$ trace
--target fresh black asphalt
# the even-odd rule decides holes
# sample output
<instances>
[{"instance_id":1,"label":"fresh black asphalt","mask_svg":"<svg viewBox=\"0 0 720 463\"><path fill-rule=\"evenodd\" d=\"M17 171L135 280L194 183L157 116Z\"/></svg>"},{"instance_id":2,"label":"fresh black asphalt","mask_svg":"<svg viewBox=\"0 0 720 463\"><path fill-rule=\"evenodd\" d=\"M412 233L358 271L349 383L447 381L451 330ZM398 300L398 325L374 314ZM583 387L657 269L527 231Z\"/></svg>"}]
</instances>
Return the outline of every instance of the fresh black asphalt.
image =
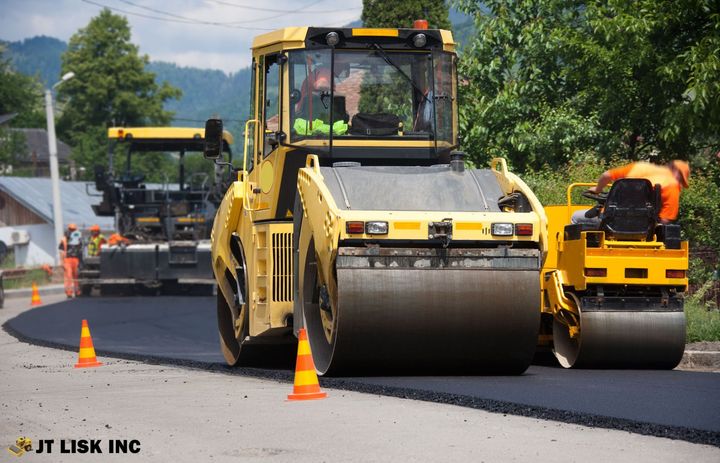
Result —
<instances>
[{"instance_id":1,"label":"fresh black asphalt","mask_svg":"<svg viewBox=\"0 0 720 463\"><path fill-rule=\"evenodd\" d=\"M633 370L567 370L553 366L534 365L522 376L440 376L321 378L323 386L452 404L494 411L669 437L720 446L720 374L696 372ZM236 374L245 374L280 380L292 380L292 349L283 350L282 358L260 368L227 369L219 350L216 326L214 297L169 297L141 298L119 297L77 299L35 308L8 321L4 326L9 332L26 341L74 350L78 345L82 318L88 320L97 354L183 365Z\"/></svg>"}]
</instances>

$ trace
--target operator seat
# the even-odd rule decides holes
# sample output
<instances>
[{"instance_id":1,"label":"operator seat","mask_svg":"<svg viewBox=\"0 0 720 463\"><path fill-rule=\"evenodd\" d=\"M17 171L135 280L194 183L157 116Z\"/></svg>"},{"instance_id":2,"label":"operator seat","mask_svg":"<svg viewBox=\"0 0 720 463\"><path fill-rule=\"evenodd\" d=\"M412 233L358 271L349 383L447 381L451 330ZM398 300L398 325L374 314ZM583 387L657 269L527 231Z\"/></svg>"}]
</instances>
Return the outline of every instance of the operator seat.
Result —
<instances>
[{"instance_id":1,"label":"operator seat","mask_svg":"<svg viewBox=\"0 0 720 463\"><path fill-rule=\"evenodd\" d=\"M600 217L600 230L604 231L607 237L616 240L631 241L652 240L658 220L658 214L660 206L660 185L653 186L649 180L636 178L625 178L614 182L605 201L604 207Z\"/></svg>"}]
</instances>

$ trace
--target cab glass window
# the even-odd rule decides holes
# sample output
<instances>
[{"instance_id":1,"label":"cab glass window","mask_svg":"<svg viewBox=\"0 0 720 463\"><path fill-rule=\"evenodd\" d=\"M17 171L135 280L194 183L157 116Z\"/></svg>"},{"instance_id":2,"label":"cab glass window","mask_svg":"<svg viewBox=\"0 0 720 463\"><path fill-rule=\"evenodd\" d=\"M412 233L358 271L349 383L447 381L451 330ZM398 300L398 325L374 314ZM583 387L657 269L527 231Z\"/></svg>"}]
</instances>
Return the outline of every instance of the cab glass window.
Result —
<instances>
[{"instance_id":1,"label":"cab glass window","mask_svg":"<svg viewBox=\"0 0 720 463\"><path fill-rule=\"evenodd\" d=\"M445 142L451 146L455 145L456 122L453 109L456 104L455 91L456 86L455 77L455 68L454 55L447 53L435 53L433 61L434 69L434 85L435 89L433 96L435 111L437 138L438 142Z\"/></svg>"},{"instance_id":2,"label":"cab glass window","mask_svg":"<svg viewBox=\"0 0 720 463\"><path fill-rule=\"evenodd\" d=\"M296 140L308 138L325 139L329 137L330 106L330 87L332 83L330 79L331 59L331 50L325 49L323 50L302 51L290 52L289 57L290 85L290 126L291 140Z\"/></svg>"},{"instance_id":3,"label":"cab glass window","mask_svg":"<svg viewBox=\"0 0 720 463\"><path fill-rule=\"evenodd\" d=\"M437 54L437 67L433 65L433 54L429 52L389 51L380 48L369 50L298 50L289 52L290 74L290 142L307 139L350 138L407 138L432 141L453 135L453 99L452 59L450 54Z\"/></svg>"},{"instance_id":4,"label":"cab glass window","mask_svg":"<svg viewBox=\"0 0 720 463\"><path fill-rule=\"evenodd\" d=\"M251 133L243 134L247 141L247 158L245 161L246 168L248 172L252 171L254 166L255 138L255 133L257 129L257 123L253 123L248 126L247 125L243 128L248 127ZM249 119L257 119L258 117L257 99L255 97L257 86L256 80L257 78L257 70L258 64L253 58L252 69L249 117Z\"/></svg>"},{"instance_id":5,"label":"cab glass window","mask_svg":"<svg viewBox=\"0 0 720 463\"><path fill-rule=\"evenodd\" d=\"M276 138L277 134L280 130L280 73L281 67L278 62L278 55L270 55L265 58L265 88L264 107L263 126L265 138L263 151L266 157L273 149L267 138L271 137Z\"/></svg>"}]
</instances>

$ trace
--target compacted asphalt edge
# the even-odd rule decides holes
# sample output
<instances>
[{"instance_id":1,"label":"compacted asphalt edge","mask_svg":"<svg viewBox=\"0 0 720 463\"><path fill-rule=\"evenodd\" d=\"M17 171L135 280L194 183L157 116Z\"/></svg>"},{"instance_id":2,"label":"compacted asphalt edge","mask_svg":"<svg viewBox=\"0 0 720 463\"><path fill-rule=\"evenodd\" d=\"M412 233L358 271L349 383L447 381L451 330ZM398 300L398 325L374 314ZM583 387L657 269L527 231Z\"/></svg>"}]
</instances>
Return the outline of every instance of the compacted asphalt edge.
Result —
<instances>
[{"instance_id":1,"label":"compacted asphalt edge","mask_svg":"<svg viewBox=\"0 0 720 463\"><path fill-rule=\"evenodd\" d=\"M681 440L693 443L709 445L720 447L720 433L677 426L672 426L641 422L632 420L550 408L441 392L436 392L403 387L375 385L344 378L321 377L321 387L445 404L477 409L500 414L506 414L587 426L625 431L637 434ZM100 349L95 349L98 356L111 357L154 364L176 366L225 374L245 376L282 382L293 383L294 371L247 367L231 367L221 364L158 356ZM77 346L30 337L10 327L11 318L2 325L3 330L20 341L35 345L70 351L77 351Z\"/></svg>"}]
</instances>

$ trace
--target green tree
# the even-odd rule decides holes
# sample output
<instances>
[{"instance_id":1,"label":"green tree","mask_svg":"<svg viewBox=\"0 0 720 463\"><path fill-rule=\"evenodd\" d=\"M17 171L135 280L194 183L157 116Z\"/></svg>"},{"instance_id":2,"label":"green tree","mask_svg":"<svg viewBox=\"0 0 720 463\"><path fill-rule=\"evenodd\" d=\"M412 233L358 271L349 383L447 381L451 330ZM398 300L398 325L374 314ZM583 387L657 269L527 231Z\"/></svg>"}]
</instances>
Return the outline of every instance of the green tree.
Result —
<instances>
[{"instance_id":1,"label":"green tree","mask_svg":"<svg viewBox=\"0 0 720 463\"><path fill-rule=\"evenodd\" d=\"M15 113L16 115L10 123L11 126L27 128L45 127L45 116L43 110L42 88L38 80L15 71L11 66L9 60L0 59L0 115ZM0 46L0 57L4 50Z\"/></svg>"},{"instance_id":2,"label":"green tree","mask_svg":"<svg viewBox=\"0 0 720 463\"><path fill-rule=\"evenodd\" d=\"M590 153L607 160L615 155L632 160L647 157L654 149L662 160L674 157L687 158L707 147L718 147L720 122L720 27L716 0L609 0L598 2L585 2L573 0L544 0L521 2L458 0L458 7L475 18L476 36L464 50L460 70L469 83L461 89L461 128L465 138L465 148L476 162L484 164L490 156L503 155L518 167L560 166L578 156Z\"/></svg>"},{"instance_id":3,"label":"green tree","mask_svg":"<svg viewBox=\"0 0 720 463\"><path fill-rule=\"evenodd\" d=\"M9 60L0 59L0 115L15 114L14 118L9 122L8 126L22 127L27 128L43 127L45 123L45 117L43 111L41 86L37 79L15 72L10 65ZM17 172L20 156L24 153L26 141L23 133L10 130L5 126L0 126L0 168L5 172ZM0 45L0 57L3 53L4 49Z\"/></svg>"},{"instance_id":4,"label":"green tree","mask_svg":"<svg viewBox=\"0 0 720 463\"><path fill-rule=\"evenodd\" d=\"M181 92L164 81L160 86L155 81L155 74L145 70L150 58L146 55L140 55L137 46L130 42L131 32L126 18L113 14L106 9L71 37L67 50L62 57L62 73L73 71L77 76L60 86L59 96L68 100L58 126L68 136L75 149L73 154L80 166L85 168L85 173L90 173L95 164L104 164L107 141L104 129L111 126L126 126L165 125L171 121L172 113L163 109L164 102L170 98L180 98Z\"/></svg>"},{"instance_id":5,"label":"green tree","mask_svg":"<svg viewBox=\"0 0 720 463\"><path fill-rule=\"evenodd\" d=\"M415 19L427 19L430 28L450 29L451 25L448 15L448 6L445 1L431 0L363 0L363 9L361 18L365 27L411 28Z\"/></svg>"},{"instance_id":6,"label":"green tree","mask_svg":"<svg viewBox=\"0 0 720 463\"><path fill-rule=\"evenodd\" d=\"M19 163L21 154L25 151L26 141L24 134L22 132L10 130L6 127L0 126L0 173L5 174L13 174L17 175L17 167Z\"/></svg>"}]
</instances>

